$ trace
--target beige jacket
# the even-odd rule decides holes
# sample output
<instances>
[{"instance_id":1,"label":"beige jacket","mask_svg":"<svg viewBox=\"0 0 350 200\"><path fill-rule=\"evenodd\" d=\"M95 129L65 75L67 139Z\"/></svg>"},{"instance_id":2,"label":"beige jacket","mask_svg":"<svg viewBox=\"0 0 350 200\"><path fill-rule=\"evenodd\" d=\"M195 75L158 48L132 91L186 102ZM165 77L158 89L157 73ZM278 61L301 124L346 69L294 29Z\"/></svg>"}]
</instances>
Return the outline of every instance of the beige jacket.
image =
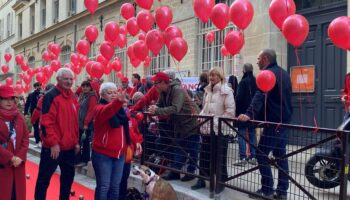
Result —
<instances>
[{"instance_id":1,"label":"beige jacket","mask_svg":"<svg viewBox=\"0 0 350 200\"><path fill-rule=\"evenodd\" d=\"M218 117L226 117L231 118L235 117L235 101L233 95L233 91L227 84L219 82L214 87L210 84L203 90L205 90L203 106L203 109L200 114L203 115L214 115L214 130L217 135L218 128ZM207 126L203 126L200 131L204 134L209 134L209 123L206 123ZM229 127L223 125L223 133L226 134L231 131Z\"/></svg>"}]
</instances>

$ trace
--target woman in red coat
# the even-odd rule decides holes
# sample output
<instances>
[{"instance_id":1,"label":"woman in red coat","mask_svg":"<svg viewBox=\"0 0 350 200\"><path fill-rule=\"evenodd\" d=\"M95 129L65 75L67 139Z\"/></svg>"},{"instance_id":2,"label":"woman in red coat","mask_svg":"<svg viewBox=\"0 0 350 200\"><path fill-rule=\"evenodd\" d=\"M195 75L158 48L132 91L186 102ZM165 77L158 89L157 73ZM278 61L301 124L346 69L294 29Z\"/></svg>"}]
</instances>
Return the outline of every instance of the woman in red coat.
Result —
<instances>
[{"instance_id":1,"label":"woman in red coat","mask_svg":"<svg viewBox=\"0 0 350 200\"><path fill-rule=\"evenodd\" d=\"M26 200L26 187L25 164L29 143L29 134L25 124L24 118L15 105L15 94L13 88L6 86L0 86L0 173L1 193L1 199L6 200Z\"/></svg>"}]
</instances>

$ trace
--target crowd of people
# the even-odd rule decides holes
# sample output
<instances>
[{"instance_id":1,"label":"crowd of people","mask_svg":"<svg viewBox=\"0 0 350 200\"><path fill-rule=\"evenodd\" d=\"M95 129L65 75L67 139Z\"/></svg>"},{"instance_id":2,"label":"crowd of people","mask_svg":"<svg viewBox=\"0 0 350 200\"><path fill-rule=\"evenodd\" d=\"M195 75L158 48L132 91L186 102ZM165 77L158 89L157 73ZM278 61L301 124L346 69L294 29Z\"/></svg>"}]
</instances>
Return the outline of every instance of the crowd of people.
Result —
<instances>
[{"instance_id":1,"label":"crowd of people","mask_svg":"<svg viewBox=\"0 0 350 200\"><path fill-rule=\"evenodd\" d=\"M181 82L171 70L157 73L143 80L137 73L131 75L132 88L127 78L122 78L120 88L114 83L91 79L84 80L78 89L73 93L74 72L67 68L60 68L56 75L57 85L48 84L43 92L41 83L35 83L33 92L28 95L23 114L16 107L14 90L9 86L0 86L0 177L0 181L6 181L5 199L25 199L25 163L28 146L28 130L23 116L30 115L37 147L41 148L41 152L38 177L35 188L35 200L45 200L51 177L59 165L61 170L60 187L60 199L68 199L75 174L75 166L85 166L91 159L96 177L95 200L114 199L125 199L132 157L142 155L143 134L139 129L141 117L134 114L139 111L147 111L152 115L157 116L160 136L170 134L176 143L172 148L167 150L171 168L180 171L186 162L187 156L191 157L186 170L191 174L196 173L198 160L200 168L209 170L210 132L208 128L199 127L197 118L183 115L173 116L177 114L214 115L214 132L218 135L218 117L237 118L243 122L265 116L268 121L288 123L292 115L290 78L286 71L277 65L275 50L265 48L258 56L258 65L260 70L271 70L276 76L276 84L266 97L266 109L264 108L265 94L257 88L253 71L253 65L249 63L243 64L243 79L238 83L236 76L230 76L228 83L221 67L215 67L200 75L197 90L193 93L181 87ZM256 192L262 196L270 197L274 193L272 173L266 156L271 152L277 157L282 157L286 154L287 134L283 129L265 128L258 144L255 129L242 124L238 127L239 155L235 166L243 166L249 163L259 166L262 188ZM221 158L222 168L217 176L218 180L223 181L229 176L226 167L228 141L224 140L221 152L216 152ZM276 191L278 199L286 199L288 187L287 175L280 173ZM176 172L171 172L162 177L166 180L175 180L188 181L193 180L194 176L186 175L182 177ZM203 179L198 179L191 188L194 190L203 188L207 185ZM288 159L279 159L278 164L288 173ZM165 139L158 143L164 146L170 142ZM259 153L251 146L257 146L264 154ZM207 175L208 171L200 170L199 175ZM218 187L217 192L221 192L225 187Z\"/></svg>"}]
</instances>

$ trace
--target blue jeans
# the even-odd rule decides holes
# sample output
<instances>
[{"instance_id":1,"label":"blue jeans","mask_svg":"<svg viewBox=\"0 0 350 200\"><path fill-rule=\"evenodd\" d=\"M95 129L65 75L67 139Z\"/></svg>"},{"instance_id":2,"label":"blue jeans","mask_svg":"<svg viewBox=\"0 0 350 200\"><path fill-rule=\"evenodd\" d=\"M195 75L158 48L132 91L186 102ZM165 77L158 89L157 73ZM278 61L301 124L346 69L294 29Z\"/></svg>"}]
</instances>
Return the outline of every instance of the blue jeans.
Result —
<instances>
[{"instance_id":1,"label":"blue jeans","mask_svg":"<svg viewBox=\"0 0 350 200\"><path fill-rule=\"evenodd\" d=\"M95 200L117 200L119 197L119 188L123 173L124 159L125 159L124 155L119 158L115 158L104 155L94 151L92 151L92 156L91 158L96 177L96 181Z\"/></svg>"},{"instance_id":2,"label":"blue jeans","mask_svg":"<svg viewBox=\"0 0 350 200\"><path fill-rule=\"evenodd\" d=\"M273 187L274 183L273 182L273 178L271 168L267 155L272 151L274 156L277 161L277 165L285 172L288 174L288 159L278 159L286 155L286 148L288 137L287 130L281 130L276 131L275 128L264 128L264 130L259 143L258 148L260 150L264 153L262 154L258 151L257 155L257 159L261 176L262 192L267 195L272 194L274 190ZM278 183L276 192L280 195L287 195L287 191L289 186L288 177L284 174L283 174L281 170L278 170Z\"/></svg>"},{"instance_id":3,"label":"blue jeans","mask_svg":"<svg viewBox=\"0 0 350 200\"><path fill-rule=\"evenodd\" d=\"M174 153L173 158L174 159L171 165L173 169L174 168L180 170L185 163L187 158L187 154L189 154L190 159L189 160L188 169L187 167L187 172L192 173L194 173L196 169L196 165L198 160L199 147L200 137L198 134L194 134L196 135L191 135L190 137L182 139L178 138L174 139L176 140L176 145L173 152Z\"/></svg>"},{"instance_id":4,"label":"blue jeans","mask_svg":"<svg viewBox=\"0 0 350 200\"><path fill-rule=\"evenodd\" d=\"M250 148L250 158L255 158L256 156L256 149L250 145L257 145L256 133L254 128L238 128L239 133L244 136L245 136L246 139L248 139ZM239 154L240 160L244 159L248 159L247 155L246 154L246 141L240 136L238 136L239 150Z\"/></svg>"}]
</instances>

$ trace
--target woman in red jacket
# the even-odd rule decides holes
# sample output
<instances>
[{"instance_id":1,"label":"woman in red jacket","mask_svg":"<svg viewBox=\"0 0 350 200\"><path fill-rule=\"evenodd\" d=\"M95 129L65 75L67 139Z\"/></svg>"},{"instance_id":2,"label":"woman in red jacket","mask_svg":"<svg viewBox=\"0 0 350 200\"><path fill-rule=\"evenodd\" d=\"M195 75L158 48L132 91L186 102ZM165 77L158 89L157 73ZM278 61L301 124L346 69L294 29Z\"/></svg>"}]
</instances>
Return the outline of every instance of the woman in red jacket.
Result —
<instances>
[{"instance_id":1,"label":"woman in red jacket","mask_svg":"<svg viewBox=\"0 0 350 200\"><path fill-rule=\"evenodd\" d=\"M118 92L115 84L110 82L101 84L100 93L101 98L98 105L96 106L95 111L94 132L92 146L92 154L91 158L96 177L96 181L95 200L118 199L119 195L119 186L121 181L128 138L130 141L129 129L129 125L126 113L122 106L127 101L125 92Z\"/></svg>"},{"instance_id":2,"label":"woman in red jacket","mask_svg":"<svg viewBox=\"0 0 350 200\"><path fill-rule=\"evenodd\" d=\"M24 118L15 105L15 94L13 88L6 86L0 86L0 173L1 193L1 199L6 200L26 200L26 187L25 168L25 164L29 143L29 135Z\"/></svg>"}]
</instances>

